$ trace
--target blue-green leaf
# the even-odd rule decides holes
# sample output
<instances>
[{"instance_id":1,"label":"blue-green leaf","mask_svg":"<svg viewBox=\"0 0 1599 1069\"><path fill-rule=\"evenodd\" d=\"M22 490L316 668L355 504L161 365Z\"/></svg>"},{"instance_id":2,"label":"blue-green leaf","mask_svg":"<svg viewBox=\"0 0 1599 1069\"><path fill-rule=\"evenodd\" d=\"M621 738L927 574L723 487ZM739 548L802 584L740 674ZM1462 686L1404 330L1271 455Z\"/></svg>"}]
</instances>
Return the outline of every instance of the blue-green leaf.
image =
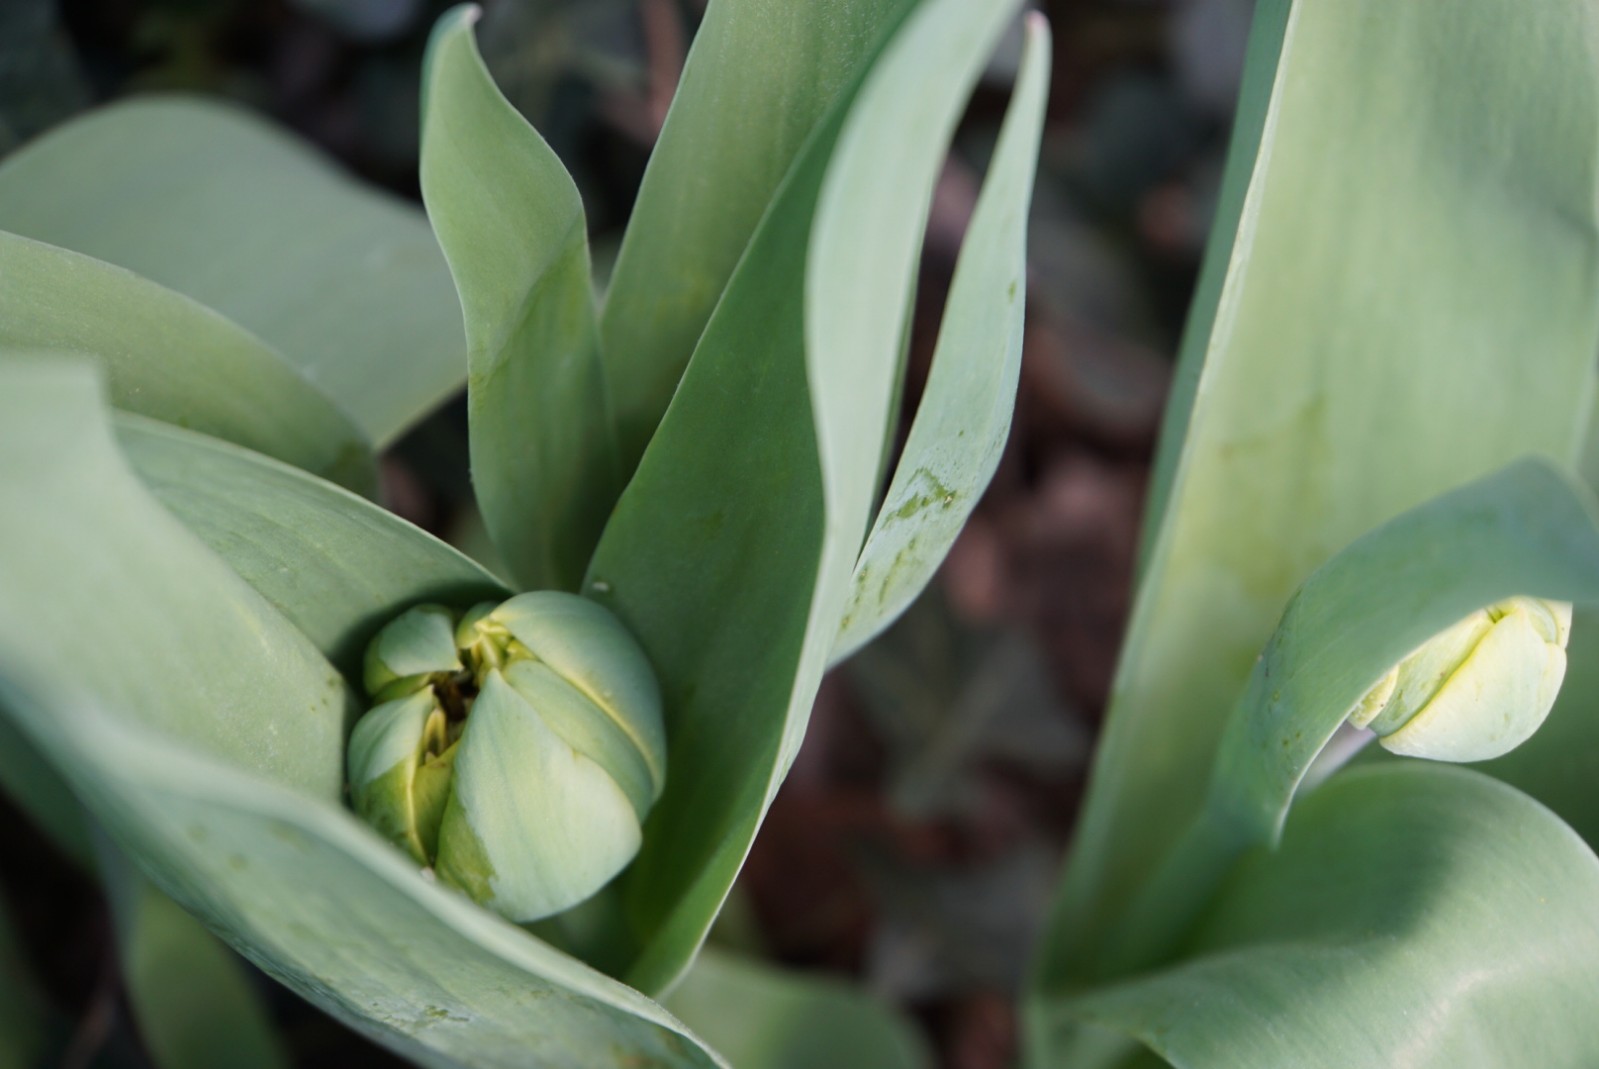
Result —
<instances>
[{"instance_id":1,"label":"blue-green leaf","mask_svg":"<svg viewBox=\"0 0 1599 1069\"><path fill-rule=\"evenodd\" d=\"M462 6L443 18L434 31L426 64L422 167L423 195L461 296L468 338L470 431L474 488L489 532L517 581L530 588L576 589L621 484L611 413L598 355L598 328L583 207L576 187L553 151L502 96L483 64L471 31L478 9Z\"/></svg>"},{"instance_id":2,"label":"blue-green leaf","mask_svg":"<svg viewBox=\"0 0 1599 1069\"><path fill-rule=\"evenodd\" d=\"M466 363L461 314L444 260L421 211L391 195L357 183L299 141L242 109L199 98L164 96L123 101L88 113L34 141L0 162L0 228L113 263L212 308L271 345L350 415L375 443L386 444L465 383Z\"/></svg>"}]
</instances>

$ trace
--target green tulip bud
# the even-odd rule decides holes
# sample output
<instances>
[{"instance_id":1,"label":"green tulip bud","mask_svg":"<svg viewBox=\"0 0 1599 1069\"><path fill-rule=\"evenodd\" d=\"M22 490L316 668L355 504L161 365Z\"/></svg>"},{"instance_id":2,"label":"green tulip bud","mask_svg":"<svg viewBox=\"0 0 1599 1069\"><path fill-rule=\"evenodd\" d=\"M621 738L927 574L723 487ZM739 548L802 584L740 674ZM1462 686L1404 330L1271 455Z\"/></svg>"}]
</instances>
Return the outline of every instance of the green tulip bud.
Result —
<instances>
[{"instance_id":1,"label":"green tulip bud","mask_svg":"<svg viewBox=\"0 0 1599 1069\"><path fill-rule=\"evenodd\" d=\"M1530 737L1547 717L1563 680L1571 615L1570 604L1518 596L1474 613L1424 644L1398 664L1358 702L1348 718L1354 726L1370 728L1384 747L1398 754L1459 762L1486 760L1504 754Z\"/></svg>"},{"instance_id":2,"label":"green tulip bud","mask_svg":"<svg viewBox=\"0 0 1599 1069\"><path fill-rule=\"evenodd\" d=\"M455 616L448 608L437 605L421 605L408 610L385 626L367 647L364 665L364 684L367 692L380 700L405 695L425 687L436 674L462 671L454 640Z\"/></svg>"},{"instance_id":3,"label":"green tulip bud","mask_svg":"<svg viewBox=\"0 0 1599 1069\"><path fill-rule=\"evenodd\" d=\"M534 592L456 615L433 605L410 611L383 630L369 652L367 684L380 702L360 720L350 742L349 769L357 811L371 824L451 885L514 921L530 921L563 910L589 897L625 867L640 847L643 821L664 787L665 739L658 685L643 650L613 615L594 602L558 592ZM448 655L437 639L442 630L448 637ZM421 688L396 697L404 685Z\"/></svg>"}]
</instances>

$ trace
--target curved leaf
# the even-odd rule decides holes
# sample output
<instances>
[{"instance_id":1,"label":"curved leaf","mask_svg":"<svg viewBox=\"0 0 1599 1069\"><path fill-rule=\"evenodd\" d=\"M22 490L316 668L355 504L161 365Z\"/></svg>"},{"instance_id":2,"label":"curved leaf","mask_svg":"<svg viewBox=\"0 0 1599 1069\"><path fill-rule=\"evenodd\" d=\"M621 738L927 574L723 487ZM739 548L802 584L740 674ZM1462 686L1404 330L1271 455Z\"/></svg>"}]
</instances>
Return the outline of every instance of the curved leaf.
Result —
<instances>
[{"instance_id":1,"label":"curved leaf","mask_svg":"<svg viewBox=\"0 0 1599 1069\"><path fill-rule=\"evenodd\" d=\"M413 864L339 806L282 788L232 765L168 741L60 683L43 690L32 673L0 662L0 697L40 749L68 774L78 795L147 877L264 970L344 1023L405 1056L429 1065L484 1069L523 1067L534 1050L542 1065L565 1069L646 1064L672 1069L723 1065L659 1007L426 878Z\"/></svg>"},{"instance_id":2,"label":"curved leaf","mask_svg":"<svg viewBox=\"0 0 1599 1069\"><path fill-rule=\"evenodd\" d=\"M657 435L612 516L589 572L584 592L611 607L639 637L661 677L670 749L666 790L649 818L640 854L623 878L627 907L642 948L626 976L640 989L656 992L670 985L690 961L733 882L762 816L798 747L838 624L873 493L888 404L854 404L854 390L893 379L902 302L876 311L895 328L858 339L853 319L824 336L844 339L862 363L840 368L814 349L820 340L806 328L814 304L842 301L840 289L807 285L806 262L824 178L853 93L847 94L803 154L757 232L703 336ZM975 69L1014 8L935 0L920 6L884 54L891 76L851 137L867 143L905 116L883 103L901 95L927 103L914 128L931 139L948 129L963 98L942 80ZM903 245L900 271L908 277L921 220L898 212L881 223ZM912 49L936 46L942 65L910 61ZM916 146L922 163L935 168L941 144ZM816 459L819 436L829 439L827 477ZM911 170L907 181L931 185L933 175Z\"/></svg>"},{"instance_id":3,"label":"curved leaf","mask_svg":"<svg viewBox=\"0 0 1599 1069\"><path fill-rule=\"evenodd\" d=\"M785 971L707 947L664 1004L713 1045L738 1069L918 1069L933 1064L924 1040L905 1020L848 983Z\"/></svg>"},{"instance_id":4,"label":"curved leaf","mask_svg":"<svg viewBox=\"0 0 1599 1069\"><path fill-rule=\"evenodd\" d=\"M356 182L300 141L236 106L173 95L124 101L89 112L25 146L0 163L0 228L113 263L210 307L270 344L350 414L374 442L384 445L465 384L466 363L461 314L443 257L421 211L395 197Z\"/></svg>"},{"instance_id":5,"label":"curved leaf","mask_svg":"<svg viewBox=\"0 0 1599 1069\"><path fill-rule=\"evenodd\" d=\"M244 1069L286 1069L291 1064L263 1003L237 958L194 918L146 882L102 838L101 867L116 928L122 979L144 1049L158 1069L210 1069L221 1064Z\"/></svg>"},{"instance_id":6,"label":"curved leaf","mask_svg":"<svg viewBox=\"0 0 1599 1069\"><path fill-rule=\"evenodd\" d=\"M624 472L631 472L659 424L700 337L754 231L805 144L839 100L851 95L863 71L916 0L712 0L697 32L672 105L651 158L611 278L601 322L603 358L617 418Z\"/></svg>"},{"instance_id":7,"label":"curved leaf","mask_svg":"<svg viewBox=\"0 0 1599 1069\"><path fill-rule=\"evenodd\" d=\"M375 470L368 444L347 417L273 350L214 311L123 269L83 255L0 231L0 348L94 356L104 367L112 405L235 442L364 492L375 487Z\"/></svg>"},{"instance_id":8,"label":"curved leaf","mask_svg":"<svg viewBox=\"0 0 1599 1069\"><path fill-rule=\"evenodd\" d=\"M1168 489L1151 503L1152 535L1110 711L1039 976L1046 989L1071 984L1095 960L1101 940L1199 807L1224 721L1291 591L1342 545L1407 508L1530 452L1571 457L1583 430L1599 333L1599 223L1599 44L1593 9L1581 4L1542 4L1534 14L1514 0L1473 0L1447 5L1269 0L1259 5L1223 207L1191 325L1163 449Z\"/></svg>"},{"instance_id":9,"label":"curved leaf","mask_svg":"<svg viewBox=\"0 0 1599 1069\"><path fill-rule=\"evenodd\" d=\"M436 884L342 807L342 749L347 687L301 635L147 495L118 455L88 367L17 359L0 366L0 391L18 407L0 432L0 593L0 709L146 876L250 959L350 1025L430 1065L521 1066L532 1048L551 1066L590 1067L598 1057L675 1067L719 1064L658 1007Z\"/></svg>"},{"instance_id":10,"label":"curved leaf","mask_svg":"<svg viewBox=\"0 0 1599 1069\"><path fill-rule=\"evenodd\" d=\"M1468 770L1407 762L1344 772L1295 807L1279 852L1257 851L1237 871L1180 965L1114 987L1049 1003L1043 1027L1092 1025L1134 1036L1183 1069L1274 1069L1297 1065L1384 1066L1393 1069L1501 1069L1505 1066L1587 1066L1599 1061L1599 1019L1590 1010L1599 997L1599 861L1572 831L1539 805L1503 784ZM1093 1068L1122 1062L1061 1056L1038 1064Z\"/></svg>"},{"instance_id":11,"label":"curved leaf","mask_svg":"<svg viewBox=\"0 0 1599 1069\"><path fill-rule=\"evenodd\" d=\"M1021 360L1026 257L1026 224L1049 81L1049 38L1042 20L1030 21L1026 47L1009 109L958 262L930 371L919 408L893 478L854 571L850 595L832 657L839 661L873 638L897 618L930 581L994 473L1010 427ZM863 170L893 172L883 161L896 159L893 143L861 146L885 157L861 160ZM843 238L859 220L836 221L835 240Z\"/></svg>"},{"instance_id":12,"label":"curved leaf","mask_svg":"<svg viewBox=\"0 0 1599 1069\"><path fill-rule=\"evenodd\" d=\"M433 600L461 606L510 596L500 581L454 549L376 505L296 469L223 442L136 417L121 416L115 426L122 450L151 493L351 678L358 678L365 645L378 628L412 604Z\"/></svg>"},{"instance_id":13,"label":"curved leaf","mask_svg":"<svg viewBox=\"0 0 1599 1069\"><path fill-rule=\"evenodd\" d=\"M517 581L531 588L576 589L621 484L609 404L598 354L598 332L583 207L576 187L553 151L501 95L478 53L472 30L479 9L461 6L440 20L431 39L425 73L422 167L423 196L461 295L468 341L470 434L474 489L488 529Z\"/></svg>"},{"instance_id":14,"label":"curved leaf","mask_svg":"<svg viewBox=\"0 0 1599 1069\"><path fill-rule=\"evenodd\" d=\"M0 657L50 681L79 687L143 725L311 795L332 800L342 796L342 741L354 698L345 683L304 637L146 493L115 448L92 369L80 363L9 356L0 365L0 392L12 407L0 434Z\"/></svg>"},{"instance_id":15,"label":"curved leaf","mask_svg":"<svg viewBox=\"0 0 1599 1069\"><path fill-rule=\"evenodd\" d=\"M1258 662L1221 738L1203 811L1154 877L1133 899L1119 930L1107 934L1100 960L1081 968L1086 975L1116 977L1152 964L1173 949L1237 858L1248 848L1275 843L1294 796L1311 764L1364 694L1394 665L1435 634L1479 608L1520 594L1599 604L1599 529L1586 490L1544 461L1526 461L1411 510L1352 544L1311 576L1295 595Z\"/></svg>"}]
</instances>

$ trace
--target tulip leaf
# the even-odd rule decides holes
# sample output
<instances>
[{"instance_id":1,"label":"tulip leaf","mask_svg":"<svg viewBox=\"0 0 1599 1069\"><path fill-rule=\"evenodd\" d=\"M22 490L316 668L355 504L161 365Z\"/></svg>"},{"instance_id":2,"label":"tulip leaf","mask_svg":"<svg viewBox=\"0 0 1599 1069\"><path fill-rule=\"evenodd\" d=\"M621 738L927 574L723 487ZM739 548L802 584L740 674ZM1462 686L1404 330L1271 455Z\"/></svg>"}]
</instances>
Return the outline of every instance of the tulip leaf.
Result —
<instances>
[{"instance_id":1,"label":"tulip leaf","mask_svg":"<svg viewBox=\"0 0 1599 1069\"><path fill-rule=\"evenodd\" d=\"M301 791L330 800L342 795L341 746L354 695L305 637L148 495L117 450L92 368L85 363L7 354L0 362L0 392L11 407L0 436L0 613L0 660L58 680L69 680L141 725Z\"/></svg>"},{"instance_id":2,"label":"tulip leaf","mask_svg":"<svg viewBox=\"0 0 1599 1069\"><path fill-rule=\"evenodd\" d=\"M500 581L457 551L382 508L304 472L227 443L137 417L122 416L115 426L124 453L152 494L307 637L350 678L358 678L365 644L384 623L415 603L432 601L461 605L510 596Z\"/></svg>"},{"instance_id":3,"label":"tulip leaf","mask_svg":"<svg viewBox=\"0 0 1599 1069\"><path fill-rule=\"evenodd\" d=\"M601 322L603 357L617 418L625 472L633 469L665 412L690 357L748 242L804 145L839 99L846 96L915 0L712 0L698 29L674 99L649 164L611 279Z\"/></svg>"},{"instance_id":4,"label":"tulip leaf","mask_svg":"<svg viewBox=\"0 0 1599 1069\"><path fill-rule=\"evenodd\" d=\"M1510 1065L1590 1065L1599 1061L1599 1019L1590 1011L1599 995L1599 860L1571 830L1546 809L1509 787L1473 771L1410 761L1342 773L1294 807L1280 851L1257 850L1238 868L1180 964L1076 997L1052 997L1034 1021L1040 1031L1087 1026L1139 1039L1171 1064L1190 1069L1275 1069L1291 1065L1388 1066L1397 1069L1497 1069ZM1037 1062L1090 1069L1127 1064L1118 1056Z\"/></svg>"},{"instance_id":5,"label":"tulip leaf","mask_svg":"<svg viewBox=\"0 0 1599 1069\"><path fill-rule=\"evenodd\" d=\"M254 336L191 299L103 261L0 230L0 348L93 356L103 365L113 406L229 440L367 493L375 486L375 472L369 446L355 425L290 363Z\"/></svg>"},{"instance_id":6,"label":"tulip leaf","mask_svg":"<svg viewBox=\"0 0 1599 1069\"><path fill-rule=\"evenodd\" d=\"M258 993L238 958L197 920L142 878L115 849L101 840L101 868L116 929L122 977L142 1044L157 1069L210 1069L221 1064L242 1069L284 1069L291 1063Z\"/></svg>"},{"instance_id":7,"label":"tulip leaf","mask_svg":"<svg viewBox=\"0 0 1599 1069\"><path fill-rule=\"evenodd\" d=\"M297 140L242 109L199 98L164 96L126 101L97 109L50 132L0 162L0 228L118 265L214 309L268 343L354 418L371 441L385 445L464 384L466 366L461 314L443 257L421 211L397 198L356 182Z\"/></svg>"},{"instance_id":8,"label":"tulip leaf","mask_svg":"<svg viewBox=\"0 0 1599 1069\"><path fill-rule=\"evenodd\" d=\"M761 818L795 754L838 626L872 501L888 403L855 403L856 391L886 392L898 357L902 301L853 318L852 296L833 280L807 282L807 255L834 147L849 114L855 144L898 136L899 98L922 101L928 110L915 116L922 137L936 139L954 123L968 88L1016 5L972 5L956 0L933 0L920 6L885 51L872 105L855 116L848 92L809 144L757 231L701 339L664 421L612 516L589 572L584 592L612 608L639 638L661 678L669 748L667 787L647 822L642 852L621 879L641 949L625 976L645 992L666 989L690 962L730 887ZM918 165L898 174L910 187L913 208L872 220L857 237L866 246L881 238L899 248L885 268L910 277L922 220L915 214L936 176L941 143L917 146ZM816 350L818 319L858 360L851 365Z\"/></svg>"},{"instance_id":9,"label":"tulip leaf","mask_svg":"<svg viewBox=\"0 0 1599 1069\"><path fill-rule=\"evenodd\" d=\"M26 668L10 669L0 648L0 699L43 753L67 773L77 794L148 879L265 971L352 1028L412 1060L435 1066L487 1069L523 1067L534 1050L541 1064L562 1069L646 1065L677 1069L724 1066L666 1012L631 989L594 972L437 883L337 804L285 788L226 761L179 744L80 693L70 681L45 685Z\"/></svg>"},{"instance_id":10,"label":"tulip leaf","mask_svg":"<svg viewBox=\"0 0 1599 1069\"><path fill-rule=\"evenodd\" d=\"M488 529L517 581L529 588L576 589L621 484L610 408L598 352L598 328L583 207L577 188L554 152L502 96L484 65L472 34L478 9L460 6L440 20L432 35L425 72L422 163L423 197L461 295L468 339L470 436L474 489Z\"/></svg>"},{"instance_id":11,"label":"tulip leaf","mask_svg":"<svg viewBox=\"0 0 1599 1069\"><path fill-rule=\"evenodd\" d=\"M1314 760L1365 693L1393 666L1435 634L1481 607L1520 595L1599 604L1599 532L1587 490L1544 460L1528 460L1408 511L1351 545L1312 575L1296 593L1260 659L1223 733L1204 808L1156 876L1133 897L1120 930L1109 934L1100 960L1087 968L1113 978L1146 967L1170 953L1207 904L1216 886L1245 849L1275 844L1293 797Z\"/></svg>"},{"instance_id":12,"label":"tulip leaf","mask_svg":"<svg viewBox=\"0 0 1599 1069\"><path fill-rule=\"evenodd\" d=\"M906 1021L850 984L782 970L707 946L664 1004L739 1069L917 1069L933 1064L924 1040Z\"/></svg>"},{"instance_id":13,"label":"tulip leaf","mask_svg":"<svg viewBox=\"0 0 1599 1069\"><path fill-rule=\"evenodd\" d=\"M1026 277L1026 223L1049 80L1049 40L1041 22L1032 28L1009 111L961 251L923 398L891 483L854 572L849 602L832 657L839 661L877 635L904 611L931 579L994 473L1009 430L1022 354L1023 300ZM853 182L870 175L898 175L888 162L902 156L904 146L881 141L857 143L854 164L862 173L859 177L834 169L834 189L853 195ZM849 234L863 225L859 214L869 202L846 194L821 241L830 241L837 260L851 264ZM884 184L877 193L887 203L903 195L893 184ZM825 258L812 259L813 279L820 279ZM917 102L900 99L897 104L910 111Z\"/></svg>"},{"instance_id":14,"label":"tulip leaf","mask_svg":"<svg viewBox=\"0 0 1599 1069\"><path fill-rule=\"evenodd\" d=\"M1535 18L1516 0L1469 0L1451 5L1264 1L1258 7L1219 214L1182 353L1153 494L1142 574L1105 729L1037 979L1047 990L1070 986L1088 972L1134 890L1151 876L1200 805L1223 725L1291 591L1343 545L1406 509L1529 453L1571 458L1584 430L1599 332L1599 260L1592 255L1599 180L1599 50L1591 12L1580 5L1540 5Z\"/></svg>"}]
</instances>

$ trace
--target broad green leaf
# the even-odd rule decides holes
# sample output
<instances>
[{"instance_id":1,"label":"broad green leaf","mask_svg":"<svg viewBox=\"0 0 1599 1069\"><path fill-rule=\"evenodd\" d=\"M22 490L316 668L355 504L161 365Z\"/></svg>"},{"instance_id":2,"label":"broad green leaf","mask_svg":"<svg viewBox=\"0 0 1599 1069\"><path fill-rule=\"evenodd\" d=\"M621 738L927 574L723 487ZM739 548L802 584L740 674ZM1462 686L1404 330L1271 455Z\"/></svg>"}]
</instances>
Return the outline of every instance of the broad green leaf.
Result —
<instances>
[{"instance_id":1,"label":"broad green leaf","mask_svg":"<svg viewBox=\"0 0 1599 1069\"><path fill-rule=\"evenodd\" d=\"M355 1030L424 1065L484 1069L525 1067L531 1052L554 1069L592 1069L596 1066L714 1067L723 1065L663 1010L634 991L578 963L421 874L415 865L336 804L284 788L231 764L166 739L62 684L42 689L31 673L0 663L0 699L38 746L67 773L82 800L148 878L265 971Z\"/></svg>"},{"instance_id":2,"label":"broad green leaf","mask_svg":"<svg viewBox=\"0 0 1599 1069\"><path fill-rule=\"evenodd\" d=\"M498 580L458 552L379 506L294 468L223 442L136 417L119 417L115 429L124 454L152 494L307 637L350 678L357 678L366 642L384 623L413 604L430 600L461 606L510 596Z\"/></svg>"},{"instance_id":3,"label":"broad green leaf","mask_svg":"<svg viewBox=\"0 0 1599 1069\"><path fill-rule=\"evenodd\" d=\"M651 159L611 278L601 322L605 368L616 413L625 473L635 466L663 416L699 338L760 221L805 144L838 102L852 93L863 71L916 0L712 0L697 32L679 86Z\"/></svg>"},{"instance_id":4,"label":"broad green leaf","mask_svg":"<svg viewBox=\"0 0 1599 1069\"><path fill-rule=\"evenodd\" d=\"M1011 422L1021 358L1026 261L1026 224L1049 81L1049 40L1042 22L1030 23L1028 43L1007 117L961 251L922 400L895 473L854 572L850 597L832 657L840 661L877 635L904 611L931 579L995 471ZM834 216L829 234L840 258L847 257L849 235L865 203L845 196L841 202L853 210ZM890 142L860 146L858 167L867 175L895 171L883 161L895 159L901 147ZM851 192L854 179L834 170L835 188ZM901 99L895 103L912 111L912 102Z\"/></svg>"},{"instance_id":5,"label":"broad green leaf","mask_svg":"<svg viewBox=\"0 0 1599 1069\"><path fill-rule=\"evenodd\" d=\"M245 1069L286 1069L290 1062L267 1012L240 961L197 920L143 879L111 845L101 840L101 868L115 924L122 978L142 1045L157 1069L208 1069L223 1065Z\"/></svg>"},{"instance_id":6,"label":"broad green leaf","mask_svg":"<svg viewBox=\"0 0 1599 1069\"><path fill-rule=\"evenodd\" d=\"M11 410L0 432L0 497L0 659L54 682L69 682L142 725L316 797L336 800L342 793L341 746L354 695L305 637L148 495L116 449L92 369L84 363L8 354L0 363L0 391Z\"/></svg>"},{"instance_id":7,"label":"broad green leaf","mask_svg":"<svg viewBox=\"0 0 1599 1069\"><path fill-rule=\"evenodd\" d=\"M421 212L397 198L354 181L299 140L241 109L218 102L177 96L136 99L97 109L39 138L0 163L0 228L121 266L213 309L268 343L353 417L372 441L385 445L464 384L467 369L460 310L444 259Z\"/></svg>"},{"instance_id":8,"label":"broad green leaf","mask_svg":"<svg viewBox=\"0 0 1599 1069\"><path fill-rule=\"evenodd\" d=\"M0 436L0 623L0 709L146 876L254 962L348 1024L407 1055L433 1065L522 1066L535 1048L546 1065L588 1068L599 1058L616 1064L719 1065L659 1007L434 883L341 806L345 686L303 637L149 496L119 456L89 368L60 361L11 359L0 366L0 392L17 406Z\"/></svg>"},{"instance_id":9,"label":"broad green leaf","mask_svg":"<svg viewBox=\"0 0 1599 1069\"><path fill-rule=\"evenodd\" d=\"M5 902L0 899L0 1068L19 1069L45 1064L45 1053L50 1037L47 1027L50 1017L44 1000L23 957Z\"/></svg>"},{"instance_id":10,"label":"broad green leaf","mask_svg":"<svg viewBox=\"0 0 1599 1069\"><path fill-rule=\"evenodd\" d=\"M1295 595L1260 658L1224 731L1202 811L1158 873L1133 897L1119 930L1107 934L1101 959L1081 968L1090 975L1117 977L1154 963L1174 949L1236 859L1250 847L1274 845L1293 799L1313 761L1366 692L1393 666L1433 635L1483 606L1520 594L1593 604L1599 601L1599 531L1586 490L1544 461L1526 461L1406 512L1348 547L1310 577Z\"/></svg>"},{"instance_id":11,"label":"broad green leaf","mask_svg":"<svg viewBox=\"0 0 1599 1069\"><path fill-rule=\"evenodd\" d=\"M1502 1069L1506 1066L1585 1066L1599 1063L1599 922L1599 860L1565 824L1522 794L1479 773L1416 762L1345 772L1295 806L1280 851L1256 851L1233 876L1181 964L1113 987L1051 1002L1037 1023L1042 1030L1087 1024L1136 1038L1182 1069L1281 1069L1285 1066L1382 1066L1388 1069ZM1061 1056L1034 1064L1084 1069L1125 1064L1120 1058Z\"/></svg>"},{"instance_id":12,"label":"broad green leaf","mask_svg":"<svg viewBox=\"0 0 1599 1069\"><path fill-rule=\"evenodd\" d=\"M364 492L376 486L370 447L345 415L275 351L217 313L180 294L102 261L0 230L0 348L92 356L104 367L112 404L120 408L236 442Z\"/></svg>"},{"instance_id":13,"label":"broad green leaf","mask_svg":"<svg viewBox=\"0 0 1599 1069\"><path fill-rule=\"evenodd\" d=\"M885 390L899 352L897 326L903 305L897 302L848 320L827 321L826 329L858 359L840 366L841 354L819 354L813 325L821 307L855 312L837 285L807 286L807 251L814 255L811 228L851 91L810 143L767 214L707 327L664 421L609 523L586 580L584 592L610 606L640 639L661 677L670 749L666 790L648 820L642 852L621 879L642 949L626 976L643 991L660 991L676 980L702 941L746 854L756 828L797 749L839 620L870 507L888 404L856 402L856 390ZM936 138L953 123L970 81L1015 8L936 0L920 6L885 52L874 104L850 118L856 143L897 136L900 97L925 103L913 122L923 137ZM908 277L922 220L897 210L856 235L866 245L880 238L900 243L901 259L887 264ZM921 164L897 173L917 204L935 176L940 145L916 147ZM900 283L874 279L891 294Z\"/></svg>"},{"instance_id":14,"label":"broad green leaf","mask_svg":"<svg viewBox=\"0 0 1599 1069\"><path fill-rule=\"evenodd\" d=\"M784 971L752 960L707 947L664 1004L739 1069L916 1069L933 1064L924 1041L905 1020L849 983Z\"/></svg>"},{"instance_id":15,"label":"broad green leaf","mask_svg":"<svg viewBox=\"0 0 1599 1069\"><path fill-rule=\"evenodd\" d=\"M421 185L431 221L448 258L464 308L468 343L470 432L474 489L490 533L517 581L529 588L576 589L621 484L611 414L598 353L598 330L583 209L577 188L553 151L502 96L485 68L472 35L477 8L461 7L442 18L434 31L426 63Z\"/></svg>"},{"instance_id":16,"label":"broad green leaf","mask_svg":"<svg viewBox=\"0 0 1599 1069\"><path fill-rule=\"evenodd\" d=\"M1599 41L1590 7L1568 3L1529 8L1512 0L1467 0L1449 5L1267 0L1259 5L1221 218L1183 354L1177 405L1162 446L1169 475L1152 508L1152 535L1109 715L1039 976L1046 989L1068 984L1092 967L1099 941L1198 808L1225 717L1292 590L1345 543L1408 507L1528 453L1571 456L1583 430L1599 333L1599 257L1593 256L1599 135Z\"/></svg>"}]
</instances>

